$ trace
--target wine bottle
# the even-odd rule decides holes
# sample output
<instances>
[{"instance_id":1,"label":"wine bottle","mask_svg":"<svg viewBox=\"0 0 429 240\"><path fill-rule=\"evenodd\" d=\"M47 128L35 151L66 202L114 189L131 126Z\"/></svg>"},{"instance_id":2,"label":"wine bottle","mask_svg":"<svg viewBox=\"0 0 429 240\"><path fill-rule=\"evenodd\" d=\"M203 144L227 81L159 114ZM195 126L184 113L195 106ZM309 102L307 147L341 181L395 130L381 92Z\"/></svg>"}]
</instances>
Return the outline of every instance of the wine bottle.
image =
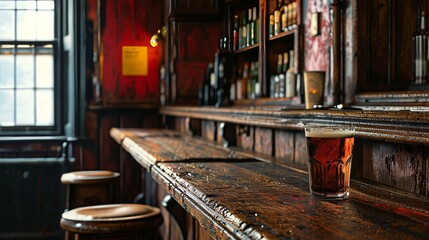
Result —
<instances>
[{"instance_id":1,"label":"wine bottle","mask_svg":"<svg viewBox=\"0 0 429 240\"><path fill-rule=\"evenodd\" d=\"M296 96L296 78L294 64L294 52L292 49L289 54L290 59L289 62L289 66L290 66L286 73L286 97L292 97Z\"/></svg>"}]
</instances>

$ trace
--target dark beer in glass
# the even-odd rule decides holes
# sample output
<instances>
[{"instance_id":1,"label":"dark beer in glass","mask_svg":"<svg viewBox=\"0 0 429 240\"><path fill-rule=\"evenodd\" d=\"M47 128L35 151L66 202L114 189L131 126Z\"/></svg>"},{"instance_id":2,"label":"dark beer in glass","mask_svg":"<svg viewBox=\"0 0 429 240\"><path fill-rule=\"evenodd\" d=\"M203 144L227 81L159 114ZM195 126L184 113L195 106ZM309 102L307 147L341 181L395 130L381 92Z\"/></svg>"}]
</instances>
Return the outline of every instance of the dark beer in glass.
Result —
<instances>
[{"instance_id":1,"label":"dark beer in glass","mask_svg":"<svg viewBox=\"0 0 429 240\"><path fill-rule=\"evenodd\" d=\"M309 175L310 191L312 195L319 196L323 198L344 199L348 198L349 194L350 176L352 156L352 152L354 144L354 127L350 126L311 126L305 128L305 133L307 140L307 146L309 166Z\"/></svg>"}]
</instances>

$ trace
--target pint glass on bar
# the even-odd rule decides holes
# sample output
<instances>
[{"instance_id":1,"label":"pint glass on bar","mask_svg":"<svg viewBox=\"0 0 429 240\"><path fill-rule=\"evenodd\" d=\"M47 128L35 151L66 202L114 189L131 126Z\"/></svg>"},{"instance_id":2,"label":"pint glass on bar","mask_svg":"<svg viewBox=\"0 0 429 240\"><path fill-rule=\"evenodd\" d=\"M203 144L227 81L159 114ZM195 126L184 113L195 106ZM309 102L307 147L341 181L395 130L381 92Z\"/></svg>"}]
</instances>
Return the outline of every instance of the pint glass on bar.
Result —
<instances>
[{"instance_id":1,"label":"pint glass on bar","mask_svg":"<svg viewBox=\"0 0 429 240\"><path fill-rule=\"evenodd\" d=\"M309 126L305 128L305 135L307 139L307 146L309 166L309 175L310 191L313 196L317 196L328 199L344 199L348 198L349 194L350 177L352 156L352 152L354 144L354 126Z\"/></svg>"}]
</instances>

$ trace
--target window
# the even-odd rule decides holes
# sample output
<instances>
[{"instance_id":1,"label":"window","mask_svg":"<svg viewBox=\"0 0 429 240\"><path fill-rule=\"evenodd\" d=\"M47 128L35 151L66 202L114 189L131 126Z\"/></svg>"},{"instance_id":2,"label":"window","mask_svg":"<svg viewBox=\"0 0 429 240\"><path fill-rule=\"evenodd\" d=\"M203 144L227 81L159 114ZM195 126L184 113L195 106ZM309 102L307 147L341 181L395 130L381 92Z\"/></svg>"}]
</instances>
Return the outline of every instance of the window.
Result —
<instances>
[{"instance_id":1,"label":"window","mask_svg":"<svg viewBox=\"0 0 429 240\"><path fill-rule=\"evenodd\" d=\"M59 42L58 31L56 30L57 8L55 0L18 0L14 1L0 0L0 133L12 132L29 134L53 132L58 129L59 114L58 97L59 93L58 78L58 50Z\"/></svg>"}]
</instances>

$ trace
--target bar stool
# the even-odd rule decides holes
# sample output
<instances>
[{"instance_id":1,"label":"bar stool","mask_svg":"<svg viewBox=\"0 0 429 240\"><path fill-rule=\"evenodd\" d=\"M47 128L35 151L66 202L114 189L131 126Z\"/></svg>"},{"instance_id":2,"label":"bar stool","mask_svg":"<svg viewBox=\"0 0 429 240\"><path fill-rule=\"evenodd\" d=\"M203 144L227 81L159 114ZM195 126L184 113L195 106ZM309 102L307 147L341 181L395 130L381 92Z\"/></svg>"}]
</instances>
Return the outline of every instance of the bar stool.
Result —
<instances>
[{"instance_id":1,"label":"bar stool","mask_svg":"<svg viewBox=\"0 0 429 240\"><path fill-rule=\"evenodd\" d=\"M101 205L77 208L63 213L60 223L62 229L66 231L66 239L92 240L99 239L107 239L111 240L116 239L157 239L157 229L163 222L163 218L159 208L152 207L147 205L137 204L111 204L109 205Z\"/></svg>"},{"instance_id":2,"label":"bar stool","mask_svg":"<svg viewBox=\"0 0 429 240\"><path fill-rule=\"evenodd\" d=\"M79 171L66 173L61 176L61 182L67 186L66 199L66 211L72 209L79 207L102 204L117 203L117 194L118 182L120 174L115 172L100 170L94 171Z\"/></svg>"}]
</instances>

